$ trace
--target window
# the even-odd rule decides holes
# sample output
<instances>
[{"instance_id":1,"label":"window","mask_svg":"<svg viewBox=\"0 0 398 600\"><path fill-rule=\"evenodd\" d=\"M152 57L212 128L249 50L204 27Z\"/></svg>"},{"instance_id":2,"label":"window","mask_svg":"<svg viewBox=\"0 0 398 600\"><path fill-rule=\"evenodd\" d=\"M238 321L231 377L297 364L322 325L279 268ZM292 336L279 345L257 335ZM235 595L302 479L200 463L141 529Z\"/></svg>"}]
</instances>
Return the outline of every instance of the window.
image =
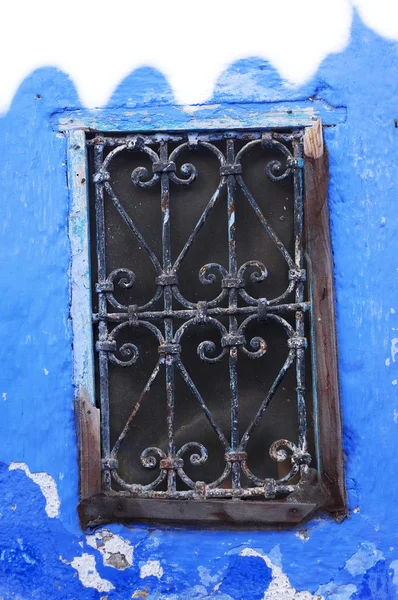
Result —
<instances>
[{"instance_id":1,"label":"window","mask_svg":"<svg viewBox=\"0 0 398 600\"><path fill-rule=\"evenodd\" d=\"M91 265L87 270L87 252L75 260L71 271L80 290L91 285L94 340L81 313L74 321L75 356L84 335L86 355L77 357L84 364L86 388L79 387L78 400L81 477L80 517L84 527L120 519L240 525L299 522L321 505L339 515L344 511L331 252L328 233L326 160L319 121L311 128L169 132L122 134L75 131L70 134L69 155L72 196L71 239L88 245L88 227L91 235ZM86 229L78 231L82 210L87 216ZM89 348L95 347L95 374ZM85 292L86 315L90 302Z\"/></svg>"}]
</instances>

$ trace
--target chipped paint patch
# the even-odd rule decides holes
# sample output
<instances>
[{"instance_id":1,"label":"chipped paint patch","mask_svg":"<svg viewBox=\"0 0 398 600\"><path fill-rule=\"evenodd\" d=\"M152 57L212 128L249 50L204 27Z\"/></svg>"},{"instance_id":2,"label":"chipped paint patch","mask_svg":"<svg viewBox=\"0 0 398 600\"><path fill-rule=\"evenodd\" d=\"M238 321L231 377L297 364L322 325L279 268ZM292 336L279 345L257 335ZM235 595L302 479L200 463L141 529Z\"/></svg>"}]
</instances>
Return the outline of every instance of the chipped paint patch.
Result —
<instances>
[{"instance_id":1,"label":"chipped paint patch","mask_svg":"<svg viewBox=\"0 0 398 600\"><path fill-rule=\"evenodd\" d=\"M93 588L100 592L107 592L115 588L113 584L109 581L100 577L99 573L97 571L94 556L84 552L83 555L79 557L75 557L70 564L78 573L78 577L83 585L88 588Z\"/></svg>"},{"instance_id":2,"label":"chipped paint patch","mask_svg":"<svg viewBox=\"0 0 398 600\"><path fill-rule=\"evenodd\" d=\"M390 569L392 569L393 573L393 584L397 586L398 586L398 560L393 560L390 564Z\"/></svg>"},{"instance_id":3,"label":"chipped paint patch","mask_svg":"<svg viewBox=\"0 0 398 600\"><path fill-rule=\"evenodd\" d=\"M50 518L54 518L59 516L60 502L57 487L55 481L52 476L43 472L33 474L25 463L12 462L9 466L9 471L18 470L22 470L34 483L38 485L46 501L45 511Z\"/></svg>"},{"instance_id":4,"label":"chipped paint patch","mask_svg":"<svg viewBox=\"0 0 398 600\"><path fill-rule=\"evenodd\" d=\"M268 556L275 566L276 565L282 568L282 555L279 544L275 546L268 552Z\"/></svg>"},{"instance_id":5,"label":"chipped paint patch","mask_svg":"<svg viewBox=\"0 0 398 600\"><path fill-rule=\"evenodd\" d=\"M309 538L308 530L300 530L295 533L296 537L298 537L303 543L308 542Z\"/></svg>"},{"instance_id":6,"label":"chipped paint patch","mask_svg":"<svg viewBox=\"0 0 398 600\"><path fill-rule=\"evenodd\" d=\"M119 570L124 570L130 567L133 563L133 555L134 549L130 542L106 529L103 529L92 535L87 536L86 540L88 545L94 548L100 552L103 559L104 565L112 567Z\"/></svg>"},{"instance_id":7,"label":"chipped paint patch","mask_svg":"<svg viewBox=\"0 0 398 600\"><path fill-rule=\"evenodd\" d=\"M196 104L192 105L186 105L182 106L182 110L186 113L190 115L192 115L193 114L199 110L216 110L220 108L219 104L196 105L194 105Z\"/></svg>"},{"instance_id":8,"label":"chipped paint patch","mask_svg":"<svg viewBox=\"0 0 398 600\"><path fill-rule=\"evenodd\" d=\"M364 573L371 568L380 560L384 558L383 553L377 549L373 542L365 542L360 544L359 548L345 564L344 568L353 576L359 575Z\"/></svg>"},{"instance_id":9,"label":"chipped paint patch","mask_svg":"<svg viewBox=\"0 0 398 600\"><path fill-rule=\"evenodd\" d=\"M395 362L395 357L398 352L398 338L393 338L391 341L391 353L392 361Z\"/></svg>"},{"instance_id":10,"label":"chipped paint patch","mask_svg":"<svg viewBox=\"0 0 398 600\"><path fill-rule=\"evenodd\" d=\"M318 588L317 593L320 594L329 600L350 600L353 594L357 591L357 587L353 584L339 585L334 582L329 582L329 583L322 585Z\"/></svg>"},{"instance_id":11,"label":"chipped paint patch","mask_svg":"<svg viewBox=\"0 0 398 600\"><path fill-rule=\"evenodd\" d=\"M217 574L213 576L211 576L210 571L209 569L203 566L199 566L197 570L198 570L199 576L201 582L204 586L208 586L217 582L218 578Z\"/></svg>"},{"instance_id":12,"label":"chipped paint patch","mask_svg":"<svg viewBox=\"0 0 398 600\"><path fill-rule=\"evenodd\" d=\"M318 594L314 595L308 591L297 591L291 584L287 575L283 571L281 567L274 564L268 556L252 548L246 548L240 552L240 556L254 557L258 557L264 560L265 564L272 570L272 580L264 594L263 600L291 600L324 600L323 596Z\"/></svg>"},{"instance_id":13,"label":"chipped paint patch","mask_svg":"<svg viewBox=\"0 0 398 600\"><path fill-rule=\"evenodd\" d=\"M158 560L148 560L140 569L140 577L142 578L151 577L155 577L159 579L163 576L163 569Z\"/></svg>"}]
</instances>

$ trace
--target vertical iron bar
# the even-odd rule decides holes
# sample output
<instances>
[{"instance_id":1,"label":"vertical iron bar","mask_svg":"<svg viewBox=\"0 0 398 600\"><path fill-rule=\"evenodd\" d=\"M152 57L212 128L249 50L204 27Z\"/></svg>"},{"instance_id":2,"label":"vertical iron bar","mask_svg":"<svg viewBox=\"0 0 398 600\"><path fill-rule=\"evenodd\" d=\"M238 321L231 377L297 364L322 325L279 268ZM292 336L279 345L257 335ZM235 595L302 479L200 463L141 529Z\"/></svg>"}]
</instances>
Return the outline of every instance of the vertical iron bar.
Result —
<instances>
[{"instance_id":1,"label":"vertical iron bar","mask_svg":"<svg viewBox=\"0 0 398 600\"><path fill-rule=\"evenodd\" d=\"M100 398L101 426L101 452L103 460L109 458L110 454L109 399L108 372L108 353L100 349L99 354ZM96 240L98 275L98 282L104 282L106 278L105 226L104 203L104 195L103 186L99 183L95 183L95 207L96 229ZM104 146L100 144L94 146L94 163L95 173L99 173L103 160L103 152ZM108 337L108 329L106 320L100 318L98 329L99 333L98 338L100 343L106 341ZM98 311L100 316L106 314L107 310L107 300L104 292L98 293ZM105 490L110 489L111 485L111 476L109 468L102 471L102 485Z\"/></svg>"},{"instance_id":2,"label":"vertical iron bar","mask_svg":"<svg viewBox=\"0 0 398 600\"><path fill-rule=\"evenodd\" d=\"M238 353L237 346L230 346L229 353L229 368L231 400L231 412L230 416L231 428L231 452L236 451L239 445L239 413L238 382L237 367ZM236 180L234 175L228 175L227 182L228 206L228 233L229 255L229 277L233 278L237 278L236 234L236 225L235 221L236 215L235 196ZM240 462L232 462L232 488L240 488ZM226 143L227 164L233 164L235 156L234 147L234 140L228 139ZM229 309L237 310L237 289L233 287L229 289ZM233 335L237 333L238 325L237 317L234 315L229 317L229 333Z\"/></svg>"},{"instance_id":3,"label":"vertical iron bar","mask_svg":"<svg viewBox=\"0 0 398 600\"><path fill-rule=\"evenodd\" d=\"M167 172L163 172L161 176L161 202L162 224L162 242L163 264L163 272L169 274L171 269L170 224L169 177ZM176 450L175 446L174 415L175 406L174 389L174 358L172 354L166 354L165 359L166 385L167 417L168 455L169 459L174 459ZM173 337L173 319L169 317L165 317L164 322L165 343L172 343ZM169 284L164 287L164 311L169 314L172 310L172 289ZM169 492L174 492L176 489L176 471L172 468L168 470L168 483L167 487ZM160 161L167 163L168 159L168 146L167 142L160 142Z\"/></svg>"},{"instance_id":4,"label":"vertical iron bar","mask_svg":"<svg viewBox=\"0 0 398 600\"><path fill-rule=\"evenodd\" d=\"M305 381L305 349L302 347L296 349L296 372L298 415L298 441L299 449L303 452L307 452L306 426ZM302 168L294 168L294 216L295 238L295 260L296 268L300 270L303 269L303 249L302 245L303 227L303 175ZM296 325L296 334L300 337L304 337L305 333L304 322L304 311L296 311L295 315ZM295 302L302 302L304 298L304 282L300 280L296 282L295 291ZM302 159L302 146L297 140L293 140L293 150L296 161Z\"/></svg>"}]
</instances>

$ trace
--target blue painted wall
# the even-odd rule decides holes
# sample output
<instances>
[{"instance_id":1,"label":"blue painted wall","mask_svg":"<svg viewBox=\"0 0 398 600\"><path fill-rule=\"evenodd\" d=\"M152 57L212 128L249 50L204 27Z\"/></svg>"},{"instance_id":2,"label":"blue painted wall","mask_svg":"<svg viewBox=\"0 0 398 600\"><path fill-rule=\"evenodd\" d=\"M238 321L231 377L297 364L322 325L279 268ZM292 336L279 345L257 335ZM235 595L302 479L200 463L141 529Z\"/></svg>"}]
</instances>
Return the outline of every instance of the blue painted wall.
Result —
<instances>
[{"instance_id":1,"label":"blue painted wall","mask_svg":"<svg viewBox=\"0 0 398 600\"><path fill-rule=\"evenodd\" d=\"M398 131L393 124L398 115L397 44L381 39L355 18L350 43L345 51L327 58L312 81L299 89L284 84L269 64L259 59L238 61L220 79L210 103L303 99L316 94L336 106L347 106L347 122L326 131L331 173L330 208L335 267L346 470L350 518L338 525L326 517L314 519L301 530L238 533L158 530L142 527L109 526L108 544L127 541L134 547L133 564L125 569L111 546L108 555L92 547L77 523L77 468L73 413L71 326L68 318L70 251L67 231L69 202L66 174L66 139L51 129L50 116L54 111L81 107L73 85L66 75L52 68L38 69L22 83L7 114L0 119L0 252L2 291L0 301L1 328L0 423L0 597L5 600L54 599L142 598L197 599L213 597L219 600L273 598L306 600L318 596L333 600L392 599L398 597L397 437L398 427L398 260L396 236L398 225ZM115 91L109 106L173 104L173 97L163 75L144 67L128 76ZM32 473L47 473L54 479L60 500L59 514L50 506L55 492L49 488L48 507L40 486L14 463L25 463Z\"/></svg>"}]
</instances>

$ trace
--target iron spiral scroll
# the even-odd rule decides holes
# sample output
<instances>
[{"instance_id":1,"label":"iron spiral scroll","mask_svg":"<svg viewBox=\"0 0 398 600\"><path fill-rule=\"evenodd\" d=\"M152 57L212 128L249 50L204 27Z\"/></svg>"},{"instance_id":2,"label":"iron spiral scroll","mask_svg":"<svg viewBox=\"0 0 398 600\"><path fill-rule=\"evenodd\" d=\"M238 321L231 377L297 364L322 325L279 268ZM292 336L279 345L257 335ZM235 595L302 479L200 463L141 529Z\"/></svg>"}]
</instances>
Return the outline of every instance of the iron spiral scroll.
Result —
<instances>
[{"instance_id":1,"label":"iron spiral scroll","mask_svg":"<svg viewBox=\"0 0 398 600\"><path fill-rule=\"evenodd\" d=\"M289 495L309 468L311 457L308 451L305 392L305 350L307 345L303 315L310 307L304 296L305 271L302 244L303 210L301 133L284 134L253 132L244 134L243 133L186 135L170 134L148 136L130 135L123 138L97 136L87 142L94 154L95 209L98 265L98 311L92 316L98 328L96 348L99 360L103 490L111 489L112 481L136 497L159 498L271 498ZM250 470L247 445L288 370L295 367L298 426L296 442L283 439L275 440L269 448L269 456L277 463L289 461L290 468L279 478L259 478ZM146 485L125 481L120 474L118 459L121 446L161 369L165 371L167 414L167 447L149 446L141 452L140 463L143 468L154 472L153 480ZM288 276L285 290L275 298L257 298L247 292L247 282L262 283L268 276L267 265L257 259L237 264L235 204L238 187L248 207L256 216L287 264ZM286 342L286 359L243 434L239 428L239 404L237 366L240 354L257 361L267 353L269 340L248 333L257 322L271 322L282 329ZM105 202L111 202L152 263L156 276L156 289L152 298L142 305L126 305L120 299L119 290L133 290L138 283L134 272L122 266L107 274L105 244ZM114 190L112 179L112 162L117 155L127 152L143 154L151 161L151 169L136 166L131 173L131 186L145 190L159 185L162 220L162 257L157 256ZM219 163L219 183L177 257L172 260L170 244L170 190L173 185L191 187L198 174L194 162L196 149L210 152ZM214 297L206 301L193 301L183 295L179 287L179 269L203 225L213 210L224 190L227 196L228 264L208 263L202 266L197 276L200 284L215 290ZM294 194L294 257L290 254L265 217L244 179L242 160L254 146L264 151L264 176L276 183L292 177ZM211 458L204 445L194 440L177 448L175 438L174 372L178 372L208 420L224 451L224 469L214 481L195 481L185 467L203 465ZM132 399L131 412L115 443L111 446L109 430L109 400L108 363L123 368L136 368L140 358L139 343L134 341L134 332L143 328L152 335L158 347L158 359L139 397ZM197 359L210 365L224 361L229 362L231 431L227 438L183 362L181 353L186 333L201 325L213 329L220 342L204 339L197 345ZM179 156L189 150L194 158L179 167ZM215 140L224 140L226 151L221 151ZM294 325L287 318L287 313L293 316Z\"/></svg>"}]
</instances>

